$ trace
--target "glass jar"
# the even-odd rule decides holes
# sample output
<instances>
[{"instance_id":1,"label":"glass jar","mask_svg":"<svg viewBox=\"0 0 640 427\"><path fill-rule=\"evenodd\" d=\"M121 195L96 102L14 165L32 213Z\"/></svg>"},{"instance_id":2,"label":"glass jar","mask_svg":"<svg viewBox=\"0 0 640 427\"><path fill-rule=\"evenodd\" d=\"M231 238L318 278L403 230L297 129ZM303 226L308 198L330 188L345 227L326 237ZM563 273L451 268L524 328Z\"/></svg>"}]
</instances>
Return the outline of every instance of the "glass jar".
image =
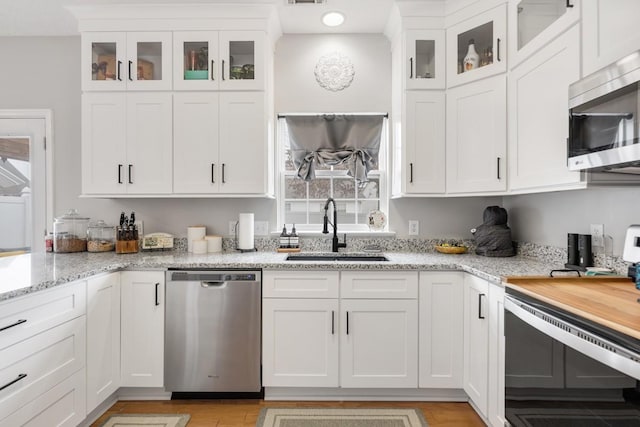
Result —
<instances>
[{"instance_id":1,"label":"glass jar","mask_svg":"<svg viewBox=\"0 0 640 427\"><path fill-rule=\"evenodd\" d=\"M104 252L113 251L115 247L115 227L107 224L102 220L97 221L97 222L89 224L87 232L87 248L88 252Z\"/></svg>"},{"instance_id":2,"label":"glass jar","mask_svg":"<svg viewBox=\"0 0 640 427\"><path fill-rule=\"evenodd\" d=\"M54 231L54 239L53 246L54 252L60 253L81 252L87 250L87 229L89 218L80 216L76 209L70 209L66 214L55 219L53 227Z\"/></svg>"}]
</instances>

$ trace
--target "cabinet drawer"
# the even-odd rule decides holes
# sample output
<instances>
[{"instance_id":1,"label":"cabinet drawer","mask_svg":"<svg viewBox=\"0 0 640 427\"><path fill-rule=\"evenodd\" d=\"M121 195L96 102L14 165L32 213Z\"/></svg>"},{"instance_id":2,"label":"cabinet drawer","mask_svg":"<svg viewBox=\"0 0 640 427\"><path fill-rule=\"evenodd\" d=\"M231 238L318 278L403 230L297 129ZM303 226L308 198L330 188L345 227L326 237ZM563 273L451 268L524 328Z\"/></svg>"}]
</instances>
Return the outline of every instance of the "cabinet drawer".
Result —
<instances>
[{"instance_id":1,"label":"cabinet drawer","mask_svg":"<svg viewBox=\"0 0 640 427\"><path fill-rule=\"evenodd\" d=\"M417 298L418 292L418 272L395 272L373 271L351 271L342 273L341 279L340 294L341 298L365 298L375 299L379 298L390 299L413 299Z\"/></svg>"},{"instance_id":2,"label":"cabinet drawer","mask_svg":"<svg viewBox=\"0 0 640 427\"><path fill-rule=\"evenodd\" d=\"M76 427L85 417L85 389L84 382L85 370L81 369L74 374L10 415L0 420L0 427L48 427L54 425L58 427Z\"/></svg>"},{"instance_id":3,"label":"cabinet drawer","mask_svg":"<svg viewBox=\"0 0 640 427\"><path fill-rule=\"evenodd\" d=\"M86 318L82 316L4 349L0 350L0 419L3 419L43 393L49 390L85 366L86 338Z\"/></svg>"},{"instance_id":4,"label":"cabinet drawer","mask_svg":"<svg viewBox=\"0 0 640 427\"><path fill-rule=\"evenodd\" d=\"M292 298L337 298L339 293L339 271L333 271L324 272L314 271L265 271L263 274L263 297Z\"/></svg>"},{"instance_id":5,"label":"cabinet drawer","mask_svg":"<svg viewBox=\"0 0 640 427\"><path fill-rule=\"evenodd\" d=\"M11 345L72 319L85 314L86 310L86 281L77 281L48 290L13 299L0 304L0 351Z\"/></svg>"}]
</instances>

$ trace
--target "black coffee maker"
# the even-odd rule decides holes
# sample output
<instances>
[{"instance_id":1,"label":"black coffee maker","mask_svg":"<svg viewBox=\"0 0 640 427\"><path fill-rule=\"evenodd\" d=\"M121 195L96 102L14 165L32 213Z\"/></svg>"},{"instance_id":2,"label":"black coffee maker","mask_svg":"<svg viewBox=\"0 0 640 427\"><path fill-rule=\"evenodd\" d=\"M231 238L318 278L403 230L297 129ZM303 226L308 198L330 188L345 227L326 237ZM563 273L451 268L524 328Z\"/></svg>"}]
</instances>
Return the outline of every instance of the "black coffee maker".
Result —
<instances>
[{"instance_id":1,"label":"black coffee maker","mask_svg":"<svg viewBox=\"0 0 640 427\"><path fill-rule=\"evenodd\" d=\"M568 239L567 246L567 262L564 266L569 269L581 271L586 271L587 267L591 267L594 265L592 249L592 236L590 235L572 233L568 233L567 238Z\"/></svg>"}]
</instances>

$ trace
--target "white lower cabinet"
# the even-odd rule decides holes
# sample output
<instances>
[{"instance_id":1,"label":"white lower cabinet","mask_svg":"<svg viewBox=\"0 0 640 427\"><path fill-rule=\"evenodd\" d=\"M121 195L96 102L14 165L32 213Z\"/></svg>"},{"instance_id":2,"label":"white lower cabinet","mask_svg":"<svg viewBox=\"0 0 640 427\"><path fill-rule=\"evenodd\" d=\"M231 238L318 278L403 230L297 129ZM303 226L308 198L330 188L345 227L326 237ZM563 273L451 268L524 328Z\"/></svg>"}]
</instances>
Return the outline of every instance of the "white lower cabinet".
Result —
<instances>
[{"instance_id":1,"label":"white lower cabinet","mask_svg":"<svg viewBox=\"0 0 640 427\"><path fill-rule=\"evenodd\" d=\"M120 272L88 278L87 283L87 413L89 413L105 400L120 387L120 338L121 334L120 309Z\"/></svg>"},{"instance_id":2,"label":"white lower cabinet","mask_svg":"<svg viewBox=\"0 0 640 427\"><path fill-rule=\"evenodd\" d=\"M463 284L464 272L421 272L419 278L419 388L448 388L459 389L463 388L463 346L464 342L463 307L464 298L463 291Z\"/></svg>"},{"instance_id":3,"label":"white lower cabinet","mask_svg":"<svg viewBox=\"0 0 640 427\"><path fill-rule=\"evenodd\" d=\"M165 275L164 271L123 271L121 277L121 387L162 387L164 374L164 301Z\"/></svg>"}]
</instances>

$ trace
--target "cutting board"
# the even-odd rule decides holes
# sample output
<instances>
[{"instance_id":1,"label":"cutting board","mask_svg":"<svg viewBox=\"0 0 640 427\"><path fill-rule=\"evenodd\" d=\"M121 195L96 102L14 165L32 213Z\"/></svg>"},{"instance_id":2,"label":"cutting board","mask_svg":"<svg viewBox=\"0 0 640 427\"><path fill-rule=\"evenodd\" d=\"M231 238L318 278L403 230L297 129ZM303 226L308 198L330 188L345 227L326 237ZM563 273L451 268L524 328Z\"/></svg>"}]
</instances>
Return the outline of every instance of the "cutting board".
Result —
<instances>
[{"instance_id":1,"label":"cutting board","mask_svg":"<svg viewBox=\"0 0 640 427\"><path fill-rule=\"evenodd\" d=\"M503 279L506 287L514 289L532 297L635 338L640 339L640 291L636 289L634 283L627 277L596 276L579 278L571 277L507 277Z\"/></svg>"}]
</instances>

